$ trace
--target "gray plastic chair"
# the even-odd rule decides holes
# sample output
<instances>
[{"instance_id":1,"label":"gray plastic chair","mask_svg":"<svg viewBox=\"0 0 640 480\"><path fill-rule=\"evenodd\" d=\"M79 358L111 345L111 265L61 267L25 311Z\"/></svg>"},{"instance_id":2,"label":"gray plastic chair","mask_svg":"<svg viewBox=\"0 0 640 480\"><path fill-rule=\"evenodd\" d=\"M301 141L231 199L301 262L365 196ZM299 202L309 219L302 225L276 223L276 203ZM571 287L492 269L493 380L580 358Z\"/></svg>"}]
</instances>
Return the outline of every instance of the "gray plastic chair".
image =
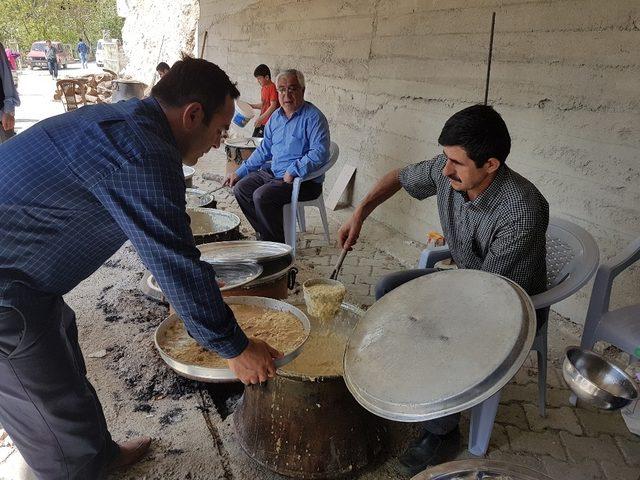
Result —
<instances>
[{"instance_id":1,"label":"gray plastic chair","mask_svg":"<svg viewBox=\"0 0 640 480\"><path fill-rule=\"evenodd\" d=\"M326 173L337 161L339 154L339 148L336 143L330 142L330 154L329 161L321 168L303 178L295 177L293 184L293 189L291 198L291 202L283 206L283 224L285 236L285 243L291 246L294 256L296 252L297 235L296 232L296 219L299 224L302 232L306 231L306 225L304 208L313 206L319 209L320 214L324 230L324 234L328 244L330 243L329 229L324 199L322 194L316 199L303 202L298 201L299 192L301 183L318 177Z\"/></svg>"},{"instance_id":2,"label":"gray plastic chair","mask_svg":"<svg viewBox=\"0 0 640 480\"><path fill-rule=\"evenodd\" d=\"M640 237L627 246L620 254L598 267L592 291L580 347L591 350L598 340L606 341L632 355L637 355L636 350L640 345L640 303L615 310L609 310L610 298L613 282L617 275L640 259Z\"/></svg>"},{"instance_id":3,"label":"gray plastic chair","mask_svg":"<svg viewBox=\"0 0 640 480\"><path fill-rule=\"evenodd\" d=\"M537 352L538 366L539 411L541 416L545 416L547 359L547 329L548 307L571 296L586 284L593 275L597 267L599 259L599 250L592 236L584 229L568 221L551 217L547 231L547 281L549 288L544 292L531 297L538 316L540 327L537 332L531 349ZM490 398L472 408L469 442L469 451L475 455L484 455L487 450L500 398L500 391ZM421 254L418 268L433 268L436 262L452 257L447 245L424 250Z\"/></svg>"}]
</instances>

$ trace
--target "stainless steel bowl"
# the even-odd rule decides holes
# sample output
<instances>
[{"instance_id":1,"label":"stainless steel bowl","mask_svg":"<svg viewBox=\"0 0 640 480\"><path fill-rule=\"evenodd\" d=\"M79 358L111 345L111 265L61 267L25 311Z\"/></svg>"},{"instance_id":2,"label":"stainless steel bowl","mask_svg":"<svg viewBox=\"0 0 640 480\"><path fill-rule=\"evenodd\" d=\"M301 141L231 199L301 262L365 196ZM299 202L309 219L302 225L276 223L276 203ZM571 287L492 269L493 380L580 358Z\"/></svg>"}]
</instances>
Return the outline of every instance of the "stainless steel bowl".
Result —
<instances>
[{"instance_id":1,"label":"stainless steel bowl","mask_svg":"<svg viewBox=\"0 0 640 480\"><path fill-rule=\"evenodd\" d=\"M622 408L638 397L638 388L633 379L618 366L608 361L595 352L572 345L565 350L565 357L562 368L563 378L569 387L578 398L591 405L604 410L614 410Z\"/></svg>"},{"instance_id":2,"label":"stainless steel bowl","mask_svg":"<svg viewBox=\"0 0 640 480\"><path fill-rule=\"evenodd\" d=\"M411 480L521 480L552 480L551 478L541 473L526 467L505 462L486 459L468 459L449 462L431 467L411 478Z\"/></svg>"},{"instance_id":3,"label":"stainless steel bowl","mask_svg":"<svg viewBox=\"0 0 640 480\"><path fill-rule=\"evenodd\" d=\"M193 188L187 188L185 196L186 196L186 202L187 208L196 208L201 207L216 208L216 202L213 194L209 193L204 190Z\"/></svg>"}]
</instances>

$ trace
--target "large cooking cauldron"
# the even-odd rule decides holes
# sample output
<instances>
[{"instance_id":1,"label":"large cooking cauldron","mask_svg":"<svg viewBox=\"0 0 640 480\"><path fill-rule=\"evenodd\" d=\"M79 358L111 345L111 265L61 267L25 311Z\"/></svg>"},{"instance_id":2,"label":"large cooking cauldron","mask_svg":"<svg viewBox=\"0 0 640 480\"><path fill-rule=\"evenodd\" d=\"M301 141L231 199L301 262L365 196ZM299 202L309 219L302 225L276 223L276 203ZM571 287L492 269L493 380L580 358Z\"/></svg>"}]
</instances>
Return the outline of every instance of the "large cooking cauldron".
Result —
<instances>
[{"instance_id":1,"label":"large cooking cauldron","mask_svg":"<svg viewBox=\"0 0 640 480\"><path fill-rule=\"evenodd\" d=\"M146 87L144 83L134 80L117 79L113 81L114 89L111 98L111 102L113 103L134 98L142 99L144 96L144 91Z\"/></svg>"},{"instance_id":2,"label":"large cooking cauldron","mask_svg":"<svg viewBox=\"0 0 640 480\"><path fill-rule=\"evenodd\" d=\"M355 472L372 462L382 451L383 428L379 418L368 412L358 404L348 390L341 374L321 375L302 374L293 366L305 355L313 340L310 336L298 359L289 364L279 368L275 377L262 385L247 386L234 414L234 423L238 440L244 451L258 463L278 473L300 479L336 478ZM364 312L350 304L343 304L337 322L348 331Z\"/></svg>"}]
</instances>

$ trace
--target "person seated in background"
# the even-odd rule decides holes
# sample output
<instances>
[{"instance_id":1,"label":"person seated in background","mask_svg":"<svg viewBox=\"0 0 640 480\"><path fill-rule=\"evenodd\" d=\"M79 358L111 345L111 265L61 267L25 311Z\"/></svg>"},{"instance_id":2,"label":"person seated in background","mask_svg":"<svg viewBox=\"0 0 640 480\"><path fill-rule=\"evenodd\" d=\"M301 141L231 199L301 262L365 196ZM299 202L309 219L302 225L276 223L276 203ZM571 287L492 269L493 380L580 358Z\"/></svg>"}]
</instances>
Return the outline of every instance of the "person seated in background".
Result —
<instances>
[{"instance_id":1,"label":"person seated in background","mask_svg":"<svg viewBox=\"0 0 640 480\"><path fill-rule=\"evenodd\" d=\"M264 64L259 64L254 71L254 76L261 87L261 103L257 104L250 104L252 108L260 110L260 114L256 120L254 126L253 137L264 137L264 128L273 112L279 107L278 95L275 84L271 80L271 73L269 67Z\"/></svg>"},{"instance_id":2,"label":"person seated in background","mask_svg":"<svg viewBox=\"0 0 640 480\"><path fill-rule=\"evenodd\" d=\"M244 214L255 230L259 239L284 243L283 216L283 205L290 203L294 179L298 177L302 178L320 168L329 161L330 137L328 122L324 114L313 104L304 100L305 82L302 72L294 69L282 71L277 77L276 82L279 100L281 107L275 111L265 129L264 140L254 152L239 168L227 175L224 183L234 187L234 194ZM301 183L299 197L300 202L316 199L321 195L324 176L320 176L314 179ZM271 161L270 167L264 168L267 161Z\"/></svg>"},{"instance_id":3,"label":"person seated in background","mask_svg":"<svg viewBox=\"0 0 640 480\"><path fill-rule=\"evenodd\" d=\"M170 68L170 66L165 62L160 62L156 67L156 71L158 74L161 79L165 74L169 72Z\"/></svg>"}]
</instances>

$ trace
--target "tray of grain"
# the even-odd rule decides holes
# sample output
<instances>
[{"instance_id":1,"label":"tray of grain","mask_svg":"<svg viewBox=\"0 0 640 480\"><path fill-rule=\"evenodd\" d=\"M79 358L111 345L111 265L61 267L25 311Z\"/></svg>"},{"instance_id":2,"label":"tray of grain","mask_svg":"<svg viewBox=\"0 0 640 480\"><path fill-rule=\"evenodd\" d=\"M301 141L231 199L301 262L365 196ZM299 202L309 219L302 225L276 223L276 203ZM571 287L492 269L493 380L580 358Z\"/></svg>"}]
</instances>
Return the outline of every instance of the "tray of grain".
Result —
<instances>
[{"instance_id":1,"label":"tray of grain","mask_svg":"<svg viewBox=\"0 0 640 480\"><path fill-rule=\"evenodd\" d=\"M225 298L225 302L231 307L239 324L247 336L262 339L285 354L284 357L275 361L276 367L280 367L290 362L298 356L310 333L310 323L308 318L301 310L287 303L270 298L237 296ZM228 367L227 362L216 354L201 347L187 332L182 321L176 314L172 314L159 325L155 333L155 346L164 362L181 376L195 380L212 383L237 381L236 377Z\"/></svg>"}]
</instances>

